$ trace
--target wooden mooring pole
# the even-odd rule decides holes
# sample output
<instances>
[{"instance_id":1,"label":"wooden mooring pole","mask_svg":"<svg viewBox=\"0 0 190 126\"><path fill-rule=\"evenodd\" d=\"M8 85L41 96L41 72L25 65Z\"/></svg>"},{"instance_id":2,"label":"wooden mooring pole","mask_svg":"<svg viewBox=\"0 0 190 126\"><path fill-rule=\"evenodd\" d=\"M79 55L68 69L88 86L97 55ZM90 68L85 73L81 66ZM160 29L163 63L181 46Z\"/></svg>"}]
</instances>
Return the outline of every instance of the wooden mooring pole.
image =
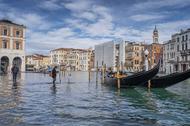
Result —
<instances>
[{"instance_id":1,"label":"wooden mooring pole","mask_svg":"<svg viewBox=\"0 0 190 126\"><path fill-rule=\"evenodd\" d=\"M101 73L101 82L103 85L104 81L104 77L103 79L104 73L104 62L102 60Z\"/></svg>"},{"instance_id":2,"label":"wooden mooring pole","mask_svg":"<svg viewBox=\"0 0 190 126\"><path fill-rule=\"evenodd\" d=\"M106 72L106 64L104 64L104 83L106 83L106 75L107 77Z\"/></svg>"},{"instance_id":3,"label":"wooden mooring pole","mask_svg":"<svg viewBox=\"0 0 190 126\"><path fill-rule=\"evenodd\" d=\"M96 83L98 83L98 62L97 60L96 67Z\"/></svg>"},{"instance_id":4,"label":"wooden mooring pole","mask_svg":"<svg viewBox=\"0 0 190 126\"><path fill-rule=\"evenodd\" d=\"M89 65L88 71L89 83L91 79L90 75L91 77L91 70Z\"/></svg>"},{"instance_id":5,"label":"wooden mooring pole","mask_svg":"<svg viewBox=\"0 0 190 126\"><path fill-rule=\"evenodd\" d=\"M119 68L119 62L117 65L117 86L119 90L120 88L120 78L119 75L120 77Z\"/></svg>"}]
</instances>

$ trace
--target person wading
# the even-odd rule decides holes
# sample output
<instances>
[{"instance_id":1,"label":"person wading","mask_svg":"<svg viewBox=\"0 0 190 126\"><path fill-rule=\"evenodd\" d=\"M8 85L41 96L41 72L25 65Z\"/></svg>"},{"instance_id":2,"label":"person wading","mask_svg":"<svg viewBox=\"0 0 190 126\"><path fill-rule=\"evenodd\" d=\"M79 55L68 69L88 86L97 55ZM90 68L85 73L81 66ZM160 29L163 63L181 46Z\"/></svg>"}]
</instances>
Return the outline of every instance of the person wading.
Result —
<instances>
[{"instance_id":1,"label":"person wading","mask_svg":"<svg viewBox=\"0 0 190 126\"><path fill-rule=\"evenodd\" d=\"M13 77L13 83L16 83L17 75L19 71L19 68L15 65L17 64L14 64L11 70Z\"/></svg>"},{"instance_id":2,"label":"person wading","mask_svg":"<svg viewBox=\"0 0 190 126\"><path fill-rule=\"evenodd\" d=\"M56 71L57 66L55 66L52 71L51 74L51 75L53 79L53 84L55 87L56 75L57 74Z\"/></svg>"}]
</instances>

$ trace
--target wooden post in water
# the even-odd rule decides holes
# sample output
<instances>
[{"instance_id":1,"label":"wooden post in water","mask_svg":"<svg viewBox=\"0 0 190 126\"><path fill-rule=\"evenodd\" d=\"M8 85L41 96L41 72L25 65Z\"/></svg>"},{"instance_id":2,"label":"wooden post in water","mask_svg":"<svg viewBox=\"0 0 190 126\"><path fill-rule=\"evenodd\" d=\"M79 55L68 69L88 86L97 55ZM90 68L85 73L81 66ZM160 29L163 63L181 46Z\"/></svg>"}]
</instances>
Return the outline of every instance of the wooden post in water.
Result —
<instances>
[{"instance_id":1,"label":"wooden post in water","mask_svg":"<svg viewBox=\"0 0 190 126\"><path fill-rule=\"evenodd\" d=\"M151 87L151 83L149 79L148 84L148 89L152 88Z\"/></svg>"},{"instance_id":2,"label":"wooden post in water","mask_svg":"<svg viewBox=\"0 0 190 126\"><path fill-rule=\"evenodd\" d=\"M106 81L106 64L104 64L104 84Z\"/></svg>"},{"instance_id":3,"label":"wooden post in water","mask_svg":"<svg viewBox=\"0 0 190 126\"><path fill-rule=\"evenodd\" d=\"M91 79L90 77L90 74L91 70L89 65L88 71L89 83Z\"/></svg>"},{"instance_id":4,"label":"wooden post in water","mask_svg":"<svg viewBox=\"0 0 190 126\"><path fill-rule=\"evenodd\" d=\"M104 62L102 60L101 73L101 82L103 85L104 81L104 77L103 79L104 73Z\"/></svg>"},{"instance_id":5,"label":"wooden post in water","mask_svg":"<svg viewBox=\"0 0 190 126\"><path fill-rule=\"evenodd\" d=\"M120 76L119 71L119 62L117 65L117 86L119 90L120 88L120 79L119 74Z\"/></svg>"},{"instance_id":6,"label":"wooden post in water","mask_svg":"<svg viewBox=\"0 0 190 126\"><path fill-rule=\"evenodd\" d=\"M104 85L105 81L105 64L103 64L102 68L103 66L102 75L102 82Z\"/></svg>"},{"instance_id":7,"label":"wooden post in water","mask_svg":"<svg viewBox=\"0 0 190 126\"><path fill-rule=\"evenodd\" d=\"M98 62L97 60L96 69L96 84L98 81Z\"/></svg>"}]
</instances>

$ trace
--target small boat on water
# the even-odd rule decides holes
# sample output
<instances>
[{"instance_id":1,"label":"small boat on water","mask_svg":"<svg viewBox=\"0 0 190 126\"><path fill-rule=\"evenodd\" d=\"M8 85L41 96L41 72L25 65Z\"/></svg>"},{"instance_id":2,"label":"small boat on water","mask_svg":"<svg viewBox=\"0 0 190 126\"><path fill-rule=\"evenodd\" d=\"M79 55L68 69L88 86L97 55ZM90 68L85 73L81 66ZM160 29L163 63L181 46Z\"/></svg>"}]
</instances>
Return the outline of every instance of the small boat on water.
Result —
<instances>
[{"instance_id":1,"label":"small boat on water","mask_svg":"<svg viewBox=\"0 0 190 126\"><path fill-rule=\"evenodd\" d=\"M158 64L153 68L148 71L143 71L136 73L133 74L128 76L129 75L125 74L124 75L120 77L120 86L123 87L136 86L142 84L143 84L154 77L158 72L159 70L160 62L158 62ZM108 74L106 77L105 83L108 84L112 85L117 86L117 82L118 78L113 76L114 75Z\"/></svg>"},{"instance_id":2,"label":"small boat on water","mask_svg":"<svg viewBox=\"0 0 190 126\"><path fill-rule=\"evenodd\" d=\"M178 83L187 79L190 78L190 68L189 70L179 73L175 73L164 76L159 77L157 76L151 79L150 82L150 87L153 88L165 88ZM146 82L146 83L141 86L149 87L148 86L148 82Z\"/></svg>"}]
</instances>

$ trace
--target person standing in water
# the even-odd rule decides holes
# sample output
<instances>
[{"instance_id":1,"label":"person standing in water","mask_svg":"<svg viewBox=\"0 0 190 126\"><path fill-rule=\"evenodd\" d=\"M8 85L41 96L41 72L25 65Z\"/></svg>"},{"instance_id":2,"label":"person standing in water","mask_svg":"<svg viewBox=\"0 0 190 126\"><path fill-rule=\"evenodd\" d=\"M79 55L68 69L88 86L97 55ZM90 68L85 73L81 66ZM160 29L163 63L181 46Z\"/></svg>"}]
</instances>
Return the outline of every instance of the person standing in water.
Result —
<instances>
[{"instance_id":1,"label":"person standing in water","mask_svg":"<svg viewBox=\"0 0 190 126\"><path fill-rule=\"evenodd\" d=\"M53 85L55 86L56 77L57 71L56 70L57 66L55 66L52 71L51 74L51 75L53 79Z\"/></svg>"},{"instance_id":2,"label":"person standing in water","mask_svg":"<svg viewBox=\"0 0 190 126\"><path fill-rule=\"evenodd\" d=\"M11 70L13 77L13 83L16 83L17 75L19 71L19 69L16 65L15 63L11 69Z\"/></svg>"}]
</instances>

